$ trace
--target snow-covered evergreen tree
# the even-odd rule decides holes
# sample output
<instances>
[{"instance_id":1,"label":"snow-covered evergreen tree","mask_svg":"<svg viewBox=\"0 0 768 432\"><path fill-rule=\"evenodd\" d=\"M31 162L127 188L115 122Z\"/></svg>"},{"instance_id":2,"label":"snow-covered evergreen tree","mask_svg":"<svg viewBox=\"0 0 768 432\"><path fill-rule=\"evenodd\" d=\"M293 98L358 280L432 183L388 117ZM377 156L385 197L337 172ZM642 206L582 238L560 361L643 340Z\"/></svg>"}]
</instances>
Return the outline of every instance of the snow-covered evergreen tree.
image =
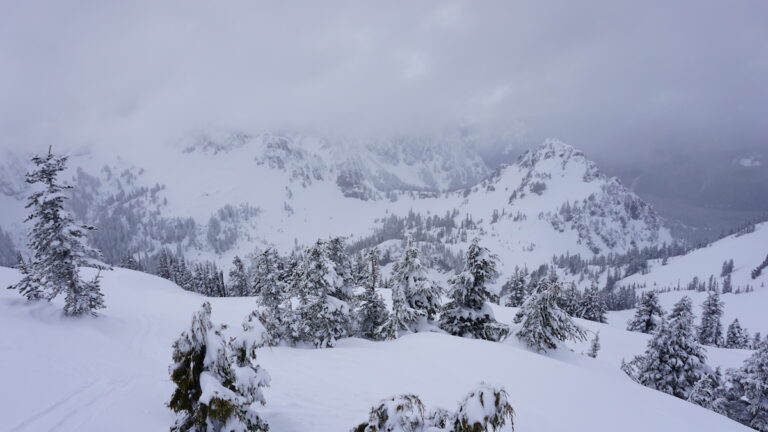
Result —
<instances>
[{"instance_id":1,"label":"snow-covered evergreen tree","mask_svg":"<svg viewBox=\"0 0 768 432\"><path fill-rule=\"evenodd\" d=\"M449 280L451 287L449 295L452 299L444 308L440 318L440 327L451 334L459 336L498 341L504 338L509 330L506 326L496 321L493 312L488 303L493 297L488 285L497 278L498 257L479 244L479 239L475 238L468 248L466 254L464 271Z\"/></svg>"},{"instance_id":2,"label":"snow-covered evergreen tree","mask_svg":"<svg viewBox=\"0 0 768 432\"><path fill-rule=\"evenodd\" d=\"M730 273L723 278L723 282L722 293L725 294L733 292L732 278Z\"/></svg>"},{"instance_id":3,"label":"snow-covered evergreen tree","mask_svg":"<svg viewBox=\"0 0 768 432\"><path fill-rule=\"evenodd\" d=\"M717 291L710 291L707 298L702 305L701 323L698 328L698 340L702 345L717 346L722 345L723 340L721 318L723 314L723 303L720 299Z\"/></svg>"},{"instance_id":4,"label":"snow-covered evergreen tree","mask_svg":"<svg viewBox=\"0 0 768 432\"><path fill-rule=\"evenodd\" d=\"M376 247L366 250L364 255L365 261L368 265L368 269L362 269L366 277L361 280L363 287L363 291L358 298L356 315L357 329L358 334L364 338L373 340L378 339L381 335L379 329L387 322L388 312L383 299L376 291L381 282L381 273L379 263L379 251Z\"/></svg>"},{"instance_id":5,"label":"snow-covered evergreen tree","mask_svg":"<svg viewBox=\"0 0 768 432\"><path fill-rule=\"evenodd\" d=\"M567 313L560 308L558 301L562 294L562 288L558 282L545 278L539 280L536 288L528 297L518 312L514 321L520 326L515 335L533 349L544 352L550 349L556 349L558 344L567 340L583 341L586 337L585 331L579 327Z\"/></svg>"},{"instance_id":6,"label":"snow-covered evergreen tree","mask_svg":"<svg viewBox=\"0 0 768 432\"><path fill-rule=\"evenodd\" d=\"M593 284L590 288L586 289L581 299L578 316L584 319L602 323L606 323L606 309L605 304L596 285Z\"/></svg>"},{"instance_id":7,"label":"snow-covered evergreen tree","mask_svg":"<svg viewBox=\"0 0 768 432\"><path fill-rule=\"evenodd\" d=\"M327 255L329 259L333 264L333 271L337 276L337 283L335 296L342 300L347 301L352 299L354 292L354 283L353 268L351 260L346 251L345 237L334 237L326 242Z\"/></svg>"},{"instance_id":8,"label":"snow-covered evergreen tree","mask_svg":"<svg viewBox=\"0 0 768 432\"><path fill-rule=\"evenodd\" d=\"M510 403L507 392L501 387L492 386L482 382L461 401L451 431L456 432L506 431L514 431L514 411Z\"/></svg>"},{"instance_id":9,"label":"snow-covered evergreen tree","mask_svg":"<svg viewBox=\"0 0 768 432\"><path fill-rule=\"evenodd\" d=\"M764 432L768 431L768 343L762 342L756 352L745 361L741 368L727 371L727 384L721 405L722 409L727 416L757 430Z\"/></svg>"},{"instance_id":10,"label":"snow-covered evergreen tree","mask_svg":"<svg viewBox=\"0 0 768 432\"><path fill-rule=\"evenodd\" d=\"M599 332L600 331L596 332L593 338L590 342L590 350L587 355L590 357L595 358L598 356L599 351L601 347L599 340Z\"/></svg>"},{"instance_id":11,"label":"snow-covered evergreen tree","mask_svg":"<svg viewBox=\"0 0 768 432\"><path fill-rule=\"evenodd\" d=\"M697 343L693 321L692 306L691 299L685 295L674 307L668 318L668 322L663 324L659 330L649 342L644 356L643 369L639 371L638 379L641 384L683 399L687 399L693 387L701 378L706 370L704 350Z\"/></svg>"},{"instance_id":12,"label":"snow-covered evergreen tree","mask_svg":"<svg viewBox=\"0 0 768 432\"><path fill-rule=\"evenodd\" d=\"M71 215L64 208L64 203L68 198L65 192L73 187L61 185L58 181L58 175L66 169L67 156L56 156L49 151L46 157L35 156L32 160L36 168L26 175L26 182L33 185L42 183L43 189L34 192L30 195L26 207L32 211L24 221L34 223L28 235L28 247L33 253L32 259L25 263L22 281L11 287L16 289L29 300L47 299L51 300L62 292L66 294L64 310L66 315L96 314L97 310L104 307L98 276L88 281L84 281L79 274L80 267L88 266L87 256L99 254L86 244L86 234L96 228L89 226L77 225Z\"/></svg>"},{"instance_id":13,"label":"snow-covered evergreen tree","mask_svg":"<svg viewBox=\"0 0 768 432\"><path fill-rule=\"evenodd\" d=\"M327 248L324 242L319 241L307 251L305 258L301 265L301 271L298 278L298 289L300 296L300 305L296 315L300 320L300 332L304 341L311 343L317 347L332 347L337 339L348 335L350 324L350 312L348 304L334 295L344 295L343 289L344 285L339 275L334 272L335 266L328 256Z\"/></svg>"},{"instance_id":14,"label":"snow-covered evergreen tree","mask_svg":"<svg viewBox=\"0 0 768 432\"><path fill-rule=\"evenodd\" d=\"M418 396L411 394L405 394L392 397L381 401L379 405L371 409L368 421L361 424L352 429L353 432L424 432L427 425L426 419L427 415L426 409L423 403Z\"/></svg>"},{"instance_id":15,"label":"snow-covered evergreen tree","mask_svg":"<svg viewBox=\"0 0 768 432\"><path fill-rule=\"evenodd\" d=\"M379 328L377 339L391 340L395 339L406 333L414 332L419 322L425 315L424 311L411 308L403 291L403 286L399 284L391 284L392 308L384 325Z\"/></svg>"},{"instance_id":16,"label":"snow-covered evergreen tree","mask_svg":"<svg viewBox=\"0 0 768 432\"><path fill-rule=\"evenodd\" d=\"M562 310L572 317L581 317L583 298L583 296L574 283L570 283L568 288L563 290L558 300L558 304ZM549 278L551 280L557 280Z\"/></svg>"},{"instance_id":17,"label":"snow-covered evergreen tree","mask_svg":"<svg viewBox=\"0 0 768 432\"><path fill-rule=\"evenodd\" d=\"M505 305L508 307L520 307L525 300L527 294L526 283L526 274L517 267L516 267L512 275L502 288L502 292L506 297Z\"/></svg>"},{"instance_id":18,"label":"snow-covered evergreen tree","mask_svg":"<svg viewBox=\"0 0 768 432\"><path fill-rule=\"evenodd\" d=\"M228 296L245 296L249 294L250 290L247 273L243 261L236 255L232 263L232 267L229 272L229 283Z\"/></svg>"},{"instance_id":19,"label":"snow-covered evergreen tree","mask_svg":"<svg viewBox=\"0 0 768 432\"><path fill-rule=\"evenodd\" d=\"M427 320L433 320L436 314L440 309L440 298L441 292L440 287L428 278L427 271L421 261L419 250L414 244L412 237L408 236L405 241L405 247L399 260L394 264L391 277L393 286L398 287L405 297L409 307L418 311L422 311Z\"/></svg>"},{"instance_id":20,"label":"snow-covered evergreen tree","mask_svg":"<svg viewBox=\"0 0 768 432\"><path fill-rule=\"evenodd\" d=\"M698 380L691 391L688 401L708 409L713 409L719 398L722 397L722 375L718 367L714 372L707 372Z\"/></svg>"},{"instance_id":21,"label":"snow-covered evergreen tree","mask_svg":"<svg viewBox=\"0 0 768 432\"><path fill-rule=\"evenodd\" d=\"M725 347L727 348L746 349L750 347L750 340L748 332L740 326L739 319L735 319L728 327L725 343Z\"/></svg>"},{"instance_id":22,"label":"snow-covered evergreen tree","mask_svg":"<svg viewBox=\"0 0 768 432\"><path fill-rule=\"evenodd\" d=\"M652 291L648 291L641 295L640 303L632 320L629 321L627 328L628 331L634 331L649 334L655 333L660 327L663 321L664 313L659 302L658 295Z\"/></svg>"},{"instance_id":23,"label":"snow-covered evergreen tree","mask_svg":"<svg viewBox=\"0 0 768 432\"><path fill-rule=\"evenodd\" d=\"M268 426L254 410L254 403L265 403L261 388L269 384L269 377L264 370L255 366L255 358L248 352L241 354L239 363L233 366L231 362L231 353L222 333L223 326L214 326L210 319L211 307L207 302L193 315L191 328L183 332L173 346L173 363L170 368L171 378L176 387L168 405L178 416L171 430L175 432L201 432L218 431L237 432L268 431Z\"/></svg>"}]
</instances>

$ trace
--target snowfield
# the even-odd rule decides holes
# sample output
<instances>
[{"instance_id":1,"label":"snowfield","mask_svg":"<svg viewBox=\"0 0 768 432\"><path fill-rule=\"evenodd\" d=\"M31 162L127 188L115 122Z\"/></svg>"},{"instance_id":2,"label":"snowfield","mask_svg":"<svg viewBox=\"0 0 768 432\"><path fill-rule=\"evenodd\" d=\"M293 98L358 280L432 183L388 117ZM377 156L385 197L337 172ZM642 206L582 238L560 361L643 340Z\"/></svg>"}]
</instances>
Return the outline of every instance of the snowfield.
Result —
<instances>
[{"instance_id":1,"label":"snowfield","mask_svg":"<svg viewBox=\"0 0 768 432\"><path fill-rule=\"evenodd\" d=\"M451 408L480 380L506 387L515 411L517 432L576 431L614 432L651 431L746 431L750 429L700 407L634 383L619 370L620 360L643 352L648 336L624 331L625 313L610 315L611 325L581 322L590 332L600 330L602 349L596 360L580 354L589 343L543 355L529 351L513 338L504 343L465 339L436 333L413 334L391 342L371 342L359 339L344 339L333 349L262 348L257 359L272 376L272 387L266 390L267 405L261 409L273 432L344 432L366 419L369 408L385 396L410 392L418 394L427 405ZM58 299L52 304L27 304L16 292L0 289L0 322L6 330L0 333L0 381L0 412L5 430L16 432L59 431L168 431L174 416L165 406L173 390L168 375L172 343L189 324L192 314L206 298L183 290L168 281L139 272L117 269L105 274L102 285L108 307L99 318L63 318ZM213 321L228 323L231 336L255 305L251 298L212 298ZM736 367L749 355L748 351L708 349L709 364ZM17 271L0 267L0 286L7 286L20 278ZM515 309L495 307L498 320L511 322ZM765 297L748 294L740 297L753 300Z\"/></svg>"}]
</instances>

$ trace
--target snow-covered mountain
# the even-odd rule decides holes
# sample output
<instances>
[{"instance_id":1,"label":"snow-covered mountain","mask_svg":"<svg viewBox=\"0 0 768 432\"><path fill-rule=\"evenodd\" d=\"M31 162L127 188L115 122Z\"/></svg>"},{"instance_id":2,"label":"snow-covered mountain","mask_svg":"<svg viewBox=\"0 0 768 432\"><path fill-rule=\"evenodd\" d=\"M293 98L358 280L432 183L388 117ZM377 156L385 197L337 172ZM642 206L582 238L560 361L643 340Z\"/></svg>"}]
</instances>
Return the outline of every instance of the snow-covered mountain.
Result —
<instances>
[{"instance_id":1,"label":"snow-covered mountain","mask_svg":"<svg viewBox=\"0 0 768 432\"><path fill-rule=\"evenodd\" d=\"M91 240L114 263L127 253L151 254L164 245L192 257L228 261L236 254L243 255L270 244L284 251L332 235L349 236L352 243L363 245L401 238L407 230L426 244L440 242L443 256L456 256L472 236L479 236L510 265L536 266L548 262L554 254L568 253L588 256L671 242L670 233L650 206L615 179L605 176L580 151L553 139L519 157L517 162L491 170L461 137L437 138L396 138L363 142L302 135L259 135L235 134L213 137L205 134L175 146L160 147L151 152L116 154L93 148L72 155L70 177L75 188L71 206L77 217L101 228ZM0 217L0 227L13 234L16 244L22 244L24 202L28 186L21 181L27 155L13 154L0 167L0 204L6 209Z\"/></svg>"}]
</instances>

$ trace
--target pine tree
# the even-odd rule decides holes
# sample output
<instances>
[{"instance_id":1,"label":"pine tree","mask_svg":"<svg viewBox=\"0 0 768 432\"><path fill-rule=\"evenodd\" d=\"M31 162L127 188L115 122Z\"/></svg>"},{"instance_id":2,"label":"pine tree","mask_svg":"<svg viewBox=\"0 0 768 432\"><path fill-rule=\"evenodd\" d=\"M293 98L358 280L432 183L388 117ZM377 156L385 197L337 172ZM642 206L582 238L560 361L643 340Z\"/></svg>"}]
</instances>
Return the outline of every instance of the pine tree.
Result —
<instances>
[{"instance_id":1,"label":"pine tree","mask_svg":"<svg viewBox=\"0 0 768 432\"><path fill-rule=\"evenodd\" d=\"M249 291L249 295L260 297L276 297L277 291L281 292L286 289L285 276L280 273L287 271L295 270L295 265L290 269L284 269L277 251L273 248L268 248L257 255L254 261L254 271L253 282ZM276 302L267 300L265 306L272 306L280 303L280 299Z\"/></svg>"},{"instance_id":2,"label":"pine tree","mask_svg":"<svg viewBox=\"0 0 768 432\"><path fill-rule=\"evenodd\" d=\"M240 356L240 362L233 367L231 360L232 354L222 334L223 326L214 326L210 320L211 306L207 302L193 315L191 328L183 332L173 346L173 363L170 368L171 378L176 387L168 405L178 416L171 430L181 432L228 431L236 432L257 431L268 431L268 426L253 410L254 402L264 403L261 387L268 385L269 377L263 370L254 365L255 358L249 352Z\"/></svg>"},{"instance_id":3,"label":"pine tree","mask_svg":"<svg viewBox=\"0 0 768 432\"><path fill-rule=\"evenodd\" d=\"M708 409L714 409L718 399L722 397L723 390L722 385L722 375L718 367L714 372L707 372L695 384L688 398L688 401Z\"/></svg>"},{"instance_id":4,"label":"pine tree","mask_svg":"<svg viewBox=\"0 0 768 432\"><path fill-rule=\"evenodd\" d=\"M599 338L599 332L600 331L596 332L593 339L591 340L590 345L590 350L588 354L589 357L596 358L598 354L601 347L600 345Z\"/></svg>"},{"instance_id":5,"label":"pine tree","mask_svg":"<svg viewBox=\"0 0 768 432\"><path fill-rule=\"evenodd\" d=\"M558 306L569 315L573 317L581 317L583 299L582 295L572 282L569 287L563 290L558 302Z\"/></svg>"},{"instance_id":6,"label":"pine tree","mask_svg":"<svg viewBox=\"0 0 768 432\"><path fill-rule=\"evenodd\" d=\"M421 262L419 250L413 243L413 239L409 236L406 240L404 250L399 260L394 264L392 272L392 282L404 295L409 307L418 311L422 311L427 320L433 320L436 314L440 309L440 299L441 291L439 287L428 278L426 269Z\"/></svg>"},{"instance_id":7,"label":"pine tree","mask_svg":"<svg viewBox=\"0 0 768 432\"><path fill-rule=\"evenodd\" d=\"M363 291L358 300L358 308L356 313L357 329L359 335L364 338L374 340L380 337L379 329L387 322L388 313L382 297L375 291L381 280L381 276L379 264L379 253L378 249L374 247L367 250L364 255L368 268L363 270L366 278L361 280L363 287Z\"/></svg>"},{"instance_id":8,"label":"pine tree","mask_svg":"<svg viewBox=\"0 0 768 432\"><path fill-rule=\"evenodd\" d=\"M504 338L509 331L507 327L495 320L493 312L487 302L493 298L493 294L489 291L488 284L492 283L497 277L498 257L490 252L487 248L480 246L479 239L474 238L466 253L464 272L450 279L451 290L449 294L452 299L445 307L440 318L440 327L451 334L459 336L498 341Z\"/></svg>"},{"instance_id":9,"label":"pine tree","mask_svg":"<svg viewBox=\"0 0 768 432\"><path fill-rule=\"evenodd\" d=\"M246 296L251 291L248 283L248 279L243 261L236 255L232 263L232 267L229 272L229 296Z\"/></svg>"},{"instance_id":10,"label":"pine tree","mask_svg":"<svg viewBox=\"0 0 768 432\"><path fill-rule=\"evenodd\" d=\"M593 284L590 288L586 289L580 303L580 306L578 316L584 319L602 323L606 323L606 308L597 286Z\"/></svg>"},{"instance_id":11,"label":"pine tree","mask_svg":"<svg viewBox=\"0 0 768 432\"><path fill-rule=\"evenodd\" d=\"M741 327L738 319L734 319L734 321L728 326L725 344L725 348L745 349L749 348L750 344L749 336L747 331Z\"/></svg>"},{"instance_id":12,"label":"pine tree","mask_svg":"<svg viewBox=\"0 0 768 432\"><path fill-rule=\"evenodd\" d=\"M452 430L454 432L472 432L514 430L514 411L509 401L509 397L506 391L500 387L495 387L482 382L459 403Z\"/></svg>"},{"instance_id":13,"label":"pine tree","mask_svg":"<svg viewBox=\"0 0 768 432\"><path fill-rule=\"evenodd\" d=\"M663 325L649 342L644 357L643 368L640 372L638 379L641 384L683 399L687 399L693 387L702 376L706 367L705 363L706 357L704 351L697 343L694 330L691 298L684 296L675 306L669 316L668 323Z\"/></svg>"},{"instance_id":14,"label":"pine tree","mask_svg":"<svg viewBox=\"0 0 768 432\"><path fill-rule=\"evenodd\" d=\"M418 323L424 316L424 311L411 308L406 299L402 285L398 284L391 285L392 309L384 325L379 328L377 339L392 340L397 338L406 333L414 332Z\"/></svg>"},{"instance_id":15,"label":"pine tree","mask_svg":"<svg viewBox=\"0 0 768 432\"><path fill-rule=\"evenodd\" d=\"M733 290L731 274L730 273L725 276L723 280L723 284L722 293L724 294L733 292Z\"/></svg>"},{"instance_id":16,"label":"pine tree","mask_svg":"<svg viewBox=\"0 0 768 432\"><path fill-rule=\"evenodd\" d=\"M526 285L526 274L517 267L516 267L512 275L502 288L502 292L507 295L505 306L509 307L520 307L525 300L527 294Z\"/></svg>"},{"instance_id":17,"label":"pine tree","mask_svg":"<svg viewBox=\"0 0 768 432\"><path fill-rule=\"evenodd\" d=\"M567 340L583 341L587 335L557 303L562 294L562 288L558 282L547 279L540 279L536 288L527 299L517 314L514 321L521 326L515 335L530 347L538 351L544 352L549 349L556 349L558 344Z\"/></svg>"},{"instance_id":18,"label":"pine tree","mask_svg":"<svg viewBox=\"0 0 768 432\"><path fill-rule=\"evenodd\" d=\"M136 260L134 256L130 254L123 256L120 265L120 267L131 270L140 271L144 271L144 270L140 263Z\"/></svg>"},{"instance_id":19,"label":"pine tree","mask_svg":"<svg viewBox=\"0 0 768 432\"><path fill-rule=\"evenodd\" d=\"M660 328L663 321L664 313L659 302L658 295L652 291L646 291L641 297L640 304L633 318L628 324L627 330L649 334L653 334Z\"/></svg>"},{"instance_id":20,"label":"pine tree","mask_svg":"<svg viewBox=\"0 0 768 432\"><path fill-rule=\"evenodd\" d=\"M58 184L58 174L66 169L67 156L54 156L50 150L46 157L35 156L32 160L36 168L25 176L28 184L42 184L44 189L32 193L25 208L32 209L25 222L35 222L28 236L28 247L33 253L32 259L25 263L22 280L11 288L16 289L29 300L46 299L50 301L62 292L66 293L64 312L68 315L96 314L96 310L103 308L104 304L100 288L98 275L89 281L84 281L79 275L80 267L89 266L87 255L98 255L98 251L86 245L87 232L96 229L90 226L76 225L73 218L64 208L64 203L68 198L65 192L73 187Z\"/></svg>"},{"instance_id":21,"label":"pine tree","mask_svg":"<svg viewBox=\"0 0 768 432\"><path fill-rule=\"evenodd\" d=\"M335 296L344 301L348 301L353 298L354 290L354 279L352 271L352 264L349 256L346 252L346 245L344 237L333 237L326 243L327 255L329 259L333 264L333 271L337 276L336 289Z\"/></svg>"},{"instance_id":22,"label":"pine tree","mask_svg":"<svg viewBox=\"0 0 768 432\"><path fill-rule=\"evenodd\" d=\"M762 342L756 352L745 361L742 367L736 370L728 370L727 375L728 384L723 397L722 410L728 417L757 430L764 432L768 431L768 343Z\"/></svg>"},{"instance_id":23,"label":"pine tree","mask_svg":"<svg viewBox=\"0 0 768 432\"><path fill-rule=\"evenodd\" d=\"M701 323L698 328L698 340L702 345L717 346L722 345L722 338L723 340L721 318L723 314L723 304L720 300L717 291L710 291L709 295L702 305Z\"/></svg>"},{"instance_id":24,"label":"pine tree","mask_svg":"<svg viewBox=\"0 0 768 432\"><path fill-rule=\"evenodd\" d=\"M312 344L317 347L333 347L337 339L347 336L350 326L350 313L348 304L333 295L343 294L340 276L334 272L334 264L329 258L327 249L324 242L319 241L307 251L305 259L301 266L301 272L298 283L298 288L300 295L300 304L297 316L300 320L300 331L303 340Z\"/></svg>"}]
</instances>

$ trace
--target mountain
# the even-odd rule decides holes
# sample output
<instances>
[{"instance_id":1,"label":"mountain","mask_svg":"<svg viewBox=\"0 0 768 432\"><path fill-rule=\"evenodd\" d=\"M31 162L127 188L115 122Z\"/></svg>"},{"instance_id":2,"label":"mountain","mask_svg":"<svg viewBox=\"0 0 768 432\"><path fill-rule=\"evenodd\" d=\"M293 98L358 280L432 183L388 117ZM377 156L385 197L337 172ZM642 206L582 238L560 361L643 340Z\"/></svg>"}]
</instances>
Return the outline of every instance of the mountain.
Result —
<instances>
[{"instance_id":1,"label":"mountain","mask_svg":"<svg viewBox=\"0 0 768 432\"><path fill-rule=\"evenodd\" d=\"M148 152L116 155L96 147L72 154L69 178L75 188L70 208L79 219L100 227L90 240L104 252L106 261L117 262L127 253L145 256L167 246L192 258L229 262L235 254L244 255L271 244L286 252L324 236L345 235L357 248L401 238L408 232L413 234L442 266L449 269L472 236L479 236L503 258L504 266L527 265L531 268L550 261L554 254L568 253L591 256L671 242L672 237L653 208L613 178L607 177L577 149L553 139L522 155L517 161L491 171L480 156L461 137L435 138L396 138L363 142L304 135L233 134L215 137L204 135L175 146L160 147ZM23 244L23 207L28 185L19 180L26 169L26 155L15 155L0 166L0 205L9 210L0 216L0 226L11 233L17 245Z\"/></svg>"},{"instance_id":2,"label":"mountain","mask_svg":"<svg viewBox=\"0 0 768 432\"><path fill-rule=\"evenodd\" d=\"M738 432L751 430L709 410L636 384L619 370L620 361L642 352L649 335L632 333L603 324L579 320L579 324L593 332L599 331L603 348L595 360L578 353L586 351L588 343L575 344L544 355L530 351L513 338L504 343L462 338L436 333L416 333L385 343L352 338L343 339L332 349L268 347L258 349L257 361L271 376L271 386L265 391L266 405L256 408L274 432L342 432L365 420L371 406L394 394L417 393L427 405L454 409L458 400L480 381L506 387L515 412L515 431L655 431ZM189 324L191 315L205 301L211 302L213 322L226 324L225 337L233 336L255 305L253 298L208 298L183 290L166 280L145 274L117 268L103 273L102 287L107 307L101 317L77 319L61 316L61 297L52 302L24 303L15 292L0 289L0 327L14 330L0 332L0 345L4 348L0 376L5 390L0 395L5 429L17 432L56 431L167 431L175 418L166 405L174 389L168 374L173 342ZM708 350L708 363L726 368L738 366L751 352L712 348ZM0 267L0 286L10 285L20 278L17 271ZM498 319L510 324L515 308L493 307Z\"/></svg>"}]
</instances>

